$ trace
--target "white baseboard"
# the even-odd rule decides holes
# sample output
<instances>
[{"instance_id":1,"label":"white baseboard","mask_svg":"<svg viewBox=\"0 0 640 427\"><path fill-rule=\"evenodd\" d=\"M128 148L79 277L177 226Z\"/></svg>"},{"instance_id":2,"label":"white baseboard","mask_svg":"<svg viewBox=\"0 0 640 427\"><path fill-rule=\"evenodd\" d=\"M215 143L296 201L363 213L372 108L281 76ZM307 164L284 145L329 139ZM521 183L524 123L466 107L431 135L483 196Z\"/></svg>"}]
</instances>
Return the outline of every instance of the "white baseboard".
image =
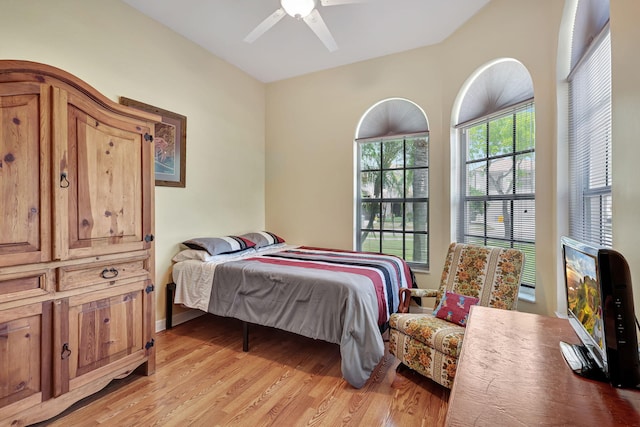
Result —
<instances>
[{"instance_id":1,"label":"white baseboard","mask_svg":"<svg viewBox=\"0 0 640 427\"><path fill-rule=\"evenodd\" d=\"M172 325L174 326L196 318L206 313L199 310L191 309L190 310L182 312L172 316ZM166 329L166 319L159 319L161 320L156 320L155 329L156 333Z\"/></svg>"}]
</instances>

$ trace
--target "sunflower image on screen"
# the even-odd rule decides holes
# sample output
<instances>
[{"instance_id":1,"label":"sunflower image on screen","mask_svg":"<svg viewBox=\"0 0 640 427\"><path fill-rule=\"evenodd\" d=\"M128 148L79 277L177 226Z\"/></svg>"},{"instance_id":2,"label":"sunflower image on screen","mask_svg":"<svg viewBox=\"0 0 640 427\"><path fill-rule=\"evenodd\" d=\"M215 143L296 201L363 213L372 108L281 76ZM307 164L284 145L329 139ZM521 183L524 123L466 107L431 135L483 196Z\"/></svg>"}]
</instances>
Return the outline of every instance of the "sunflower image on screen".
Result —
<instances>
[{"instance_id":1,"label":"sunflower image on screen","mask_svg":"<svg viewBox=\"0 0 640 427\"><path fill-rule=\"evenodd\" d=\"M566 272L568 284L568 305L570 309L598 344L601 348L603 345L603 335L601 305L595 268L595 260L589 256L575 251L569 250L567 256Z\"/></svg>"}]
</instances>

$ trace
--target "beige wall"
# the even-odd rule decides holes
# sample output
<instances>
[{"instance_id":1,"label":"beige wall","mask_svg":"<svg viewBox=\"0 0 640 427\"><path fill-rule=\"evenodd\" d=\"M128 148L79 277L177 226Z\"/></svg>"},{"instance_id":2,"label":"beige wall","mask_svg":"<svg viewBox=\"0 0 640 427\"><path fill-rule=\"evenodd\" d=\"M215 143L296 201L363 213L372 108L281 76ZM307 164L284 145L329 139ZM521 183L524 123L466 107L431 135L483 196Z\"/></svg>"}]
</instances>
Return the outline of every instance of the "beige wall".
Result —
<instances>
[{"instance_id":1,"label":"beige wall","mask_svg":"<svg viewBox=\"0 0 640 427\"><path fill-rule=\"evenodd\" d=\"M634 284L634 304L637 318L640 314L640 184L638 168L638 162L640 158L640 79L637 74L640 67L640 58L637 54L640 32L637 19L640 15L640 3L636 0L611 0L612 79L612 94L613 176L614 187L613 194L613 225L614 247L624 255L630 265L631 273Z\"/></svg>"},{"instance_id":2,"label":"beige wall","mask_svg":"<svg viewBox=\"0 0 640 427\"><path fill-rule=\"evenodd\" d=\"M555 171L556 86L555 69L557 41L563 3L555 0L494 0L466 24L441 44L270 84L267 89L267 106L266 221L268 226L293 241L307 244L348 248L353 248L354 152L353 140L359 118L376 102L389 97L405 97L421 106L427 115L430 127L430 239L431 273L417 273L420 287L437 288L447 246L452 240L452 221L450 181L452 111L463 84L478 68L495 59L509 57L522 62L528 69L533 79L536 102L536 172L537 268L536 304L519 302L520 310L551 314L555 309L557 242L554 213Z\"/></svg>"},{"instance_id":3,"label":"beige wall","mask_svg":"<svg viewBox=\"0 0 640 427\"><path fill-rule=\"evenodd\" d=\"M156 187L156 285L157 318L164 319L165 284L170 282L171 257L178 251L178 243L191 237L245 232L264 228L264 153L265 85L261 83L119 1L88 0L22 1L0 0L0 58L28 60L50 64L78 76L114 101L125 96L187 116L187 188Z\"/></svg>"},{"instance_id":4,"label":"beige wall","mask_svg":"<svg viewBox=\"0 0 640 427\"><path fill-rule=\"evenodd\" d=\"M284 236L289 242L349 249L353 247L354 155L353 139L358 121L370 106L387 97L404 97L419 104L427 114L431 129L430 214L431 273L418 273L420 287L436 287L447 244L452 240L451 183L451 129L453 108L464 81L486 62L503 57L515 58L527 67L534 81L537 118L537 288L535 305L520 301L520 310L551 314L556 310L559 250L558 237L562 230L562 174L556 160L557 133L556 66L559 27L564 5L561 0L494 0L443 43L267 85L259 82L118 1L83 0L23 1L0 0L0 58L33 60L57 66L80 77L113 100L125 96L188 116L187 188L156 187L157 319L164 318L164 285L170 280L171 256L178 251L178 243L192 236L242 232L265 227ZM614 93L614 182L614 227L615 245L629 260L635 280L636 307L640 307L640 250L636 220L640 206L640 186L623 184L635 181L634 165L640 150L637 143L640 84L635 75L640 59L625 52L634 52L640 33L632 18L639 15L640 4L635 0L611 1Z\"/></svg>"}]
</instances>

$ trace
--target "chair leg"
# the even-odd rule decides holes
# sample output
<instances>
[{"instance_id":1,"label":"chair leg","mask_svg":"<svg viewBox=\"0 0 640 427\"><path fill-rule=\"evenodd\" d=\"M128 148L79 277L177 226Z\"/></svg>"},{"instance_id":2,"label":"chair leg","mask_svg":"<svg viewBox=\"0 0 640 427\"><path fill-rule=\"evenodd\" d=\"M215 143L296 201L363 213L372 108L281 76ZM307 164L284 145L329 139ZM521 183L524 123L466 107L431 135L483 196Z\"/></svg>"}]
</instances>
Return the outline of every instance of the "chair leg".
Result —
<instances>
[{"instance_id":1,"label":"chair leg","mask_svg":"<svg viewBox=\"0 0 640 427\"><path fill-rule=\"evenodd\" d=\"M401 362L398 366L397 365L396 372L399 373L409 371L411 371L411 369L405 365L405 364Z\"/></svg>"}]
</instances>

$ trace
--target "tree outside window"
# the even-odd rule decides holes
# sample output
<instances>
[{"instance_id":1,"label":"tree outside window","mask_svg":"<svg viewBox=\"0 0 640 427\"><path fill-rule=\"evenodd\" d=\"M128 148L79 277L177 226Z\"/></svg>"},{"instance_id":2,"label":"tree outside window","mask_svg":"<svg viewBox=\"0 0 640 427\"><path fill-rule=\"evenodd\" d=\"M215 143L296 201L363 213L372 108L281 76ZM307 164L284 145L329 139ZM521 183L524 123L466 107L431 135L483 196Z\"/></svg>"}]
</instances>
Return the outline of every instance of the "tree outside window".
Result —
<instances>
[{"instance_id":1,"label":"tree outside window","mask_svg":"<svg viewBox=\"0 0 640 427\"><path fill-rule=\"evenodd\" d=\"M427 268L428 262L428 133L406 137L389 137L382 139L362 141L358 143L359 175L358 186L359 196L357 217L359 233L357 250L393 254L403 258L412 265Z\"/></svg>"}]
</instances>

